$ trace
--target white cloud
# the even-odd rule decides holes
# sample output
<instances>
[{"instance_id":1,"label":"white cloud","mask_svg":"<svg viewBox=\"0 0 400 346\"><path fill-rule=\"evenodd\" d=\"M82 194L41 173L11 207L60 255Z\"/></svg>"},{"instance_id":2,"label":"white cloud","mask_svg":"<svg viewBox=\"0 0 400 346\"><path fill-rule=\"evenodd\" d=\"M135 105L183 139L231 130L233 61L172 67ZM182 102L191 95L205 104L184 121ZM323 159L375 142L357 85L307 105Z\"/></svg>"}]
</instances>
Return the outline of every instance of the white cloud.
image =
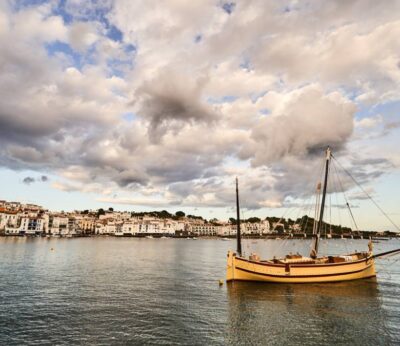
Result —
<instances>
[{"instance_id":1,"label":"white cloud","mask_svg":"<svg viewBox=\"0 0 400 346\"><path fill-rule=\"evenodd\" d=\"M69 30L68 37L69 35L69 42L72 48L78 51L84 52L89 46L95 43L98 39L97 31L94 25L90 23L84 22L77 22L72 24Z\"/></svg>"},{"instance_id":2,"label":"white cloud","mask_svg":"<svg viewBox=\"0 0 400 346\"><path fill-rule=\"evenodd\" d=\"M0 4L0 164L16 169L28 168L49 170L63 178L52 183L55 189L100 193L115 191L119 197L114 203L153 205L173 204L223 207L232 203L232 176L240 175L247 208L281 207L290 197L312 193L318 156L328 144L345 156L354 143L353 128L367 132L386 123L385 114L360 119L355 117L358 108L377 106L383 102L399 100L400 72L398 2L343 2L315 3L260 1L238 2L231 14L223 10L221 2L209 0L192 2L108 1L68 1L65 10L74 18L70 24L53 12L57 4L26 7L17 11ZM370 169L357 172L367 182L382 173ZM112 25L122 31L122 39L116 42L108 34ZM358 170L363 164L353 162ZM133 190L138 198L130 199ZM133 119L127 121L125 115L130 114Z\"/></svg>"},{"instance_id":3,"label":"white cloud","mask_svg":"<svg viewBox=\"0 0 400 346\"><path fill-rule=\"evenodd\" d=\"M355 127L363 129L369 129L374 128L379 125L383 122L383 118L381 114L377 114L377 115L369 117L366 117L359 120L356 119L354 122Z\"/></svg>"},{"instance_id":4,"label":"white cloud","mask_svg":"<svg viewBox=\"0 0 400 346\"><path fill-rule=\"evenodd\" d=\"M275 97L276 103L267 102L272 114L258 121L252 131L252 140L242 153L244 157L251 158L254 165L268 164L288 156L304 157L316 150L322 151L328 145L340 149L352 134L353 126L353 116L355 112L354 104L337 92L325 94L319 85L311 85L306 87Z\"/></svg>"}]
</instances>

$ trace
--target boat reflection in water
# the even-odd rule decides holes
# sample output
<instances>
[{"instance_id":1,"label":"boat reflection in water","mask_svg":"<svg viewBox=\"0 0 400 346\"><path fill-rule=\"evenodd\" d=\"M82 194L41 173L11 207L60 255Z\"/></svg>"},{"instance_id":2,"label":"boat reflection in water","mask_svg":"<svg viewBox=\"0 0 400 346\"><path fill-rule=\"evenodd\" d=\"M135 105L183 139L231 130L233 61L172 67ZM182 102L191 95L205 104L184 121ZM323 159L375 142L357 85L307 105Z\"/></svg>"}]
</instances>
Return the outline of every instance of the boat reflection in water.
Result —
<instances>
[{"instance_id":1,"label":"boat reflection in water","mask_svg":"<svg viewBox=\"0 0 400 346\"><path fill-rule=\"evenodd\" d=\"M228 308L227 339L230 344L247 344L248 340L252 340L252 344L270 345L293 344L321 345L331 344L386 345L392 343L390 333L386 325L387 318L381 304L381 299L378 285L375 278L355 281L329 284L266 284L254 282L242 282L236 281L228 283L227 287L228 297Z\"/></svg>"}]
</instances>

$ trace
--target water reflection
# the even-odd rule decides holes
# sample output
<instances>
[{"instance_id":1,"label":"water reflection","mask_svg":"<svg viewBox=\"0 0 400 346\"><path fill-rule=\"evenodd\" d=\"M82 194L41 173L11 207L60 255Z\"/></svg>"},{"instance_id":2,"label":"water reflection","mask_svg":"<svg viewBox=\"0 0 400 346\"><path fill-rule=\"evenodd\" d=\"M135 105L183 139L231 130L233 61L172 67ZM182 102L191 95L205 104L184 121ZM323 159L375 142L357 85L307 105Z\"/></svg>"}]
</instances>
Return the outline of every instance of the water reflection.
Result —
<instances>
[{"instance_id":1,"label":"water reflection","mask_svg":"<svg viewBox=\"0 0 400 346\"><path fill-rule=\"evenodd\" d=\"M275 285L246 283L218 286L218 280L224 277L227 250L235 246L234 241L170 239L104 238L56 239L2 237L0 241L1 264L0 269L0 345L42 344L61 345L129 345L133 344L202 345L265 345L304 344L308 345L337 344L360 344L364 345L399 344L400 327L400 272L397 265L387 268L386 263L378 264L378 282L371 280L325 285ZM262 241L254 245L265 251L265 257L271 255L279 241ZM308 246L306 241L294 241L288 245L296 249ZM384 251L390 250L391 244L377 244ZM386 270L391 276L379 277ZM345 253L344 245L337 251Z\"/></svg>"},{"instance_id":2,"label":"water reflection","mask_svg":"<svg viewBox=\"0 0 400 346\"><path fill-rule=\"evenodd\" d=\"M228 322L227 339L234 344L243 344L250 340L255 344L310 344L314 345L329 344L364 344L385 345L390 343L390 334L387 332L385 314L382 308L379 287L375 278L357 281L332 284L306 284L302 285L253 283L245 282L234 282L228 285Z\"/></svg>"}]
</instances>

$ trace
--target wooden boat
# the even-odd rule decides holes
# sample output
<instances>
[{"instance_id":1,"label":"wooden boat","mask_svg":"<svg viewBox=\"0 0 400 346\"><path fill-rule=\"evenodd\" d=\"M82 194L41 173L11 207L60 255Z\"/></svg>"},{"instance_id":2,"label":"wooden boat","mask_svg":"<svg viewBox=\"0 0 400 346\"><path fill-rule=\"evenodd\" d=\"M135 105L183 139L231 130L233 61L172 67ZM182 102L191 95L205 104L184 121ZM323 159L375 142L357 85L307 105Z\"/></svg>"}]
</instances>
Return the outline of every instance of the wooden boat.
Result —
<instances>
[{"instance_id":1,"label":"wooden boat","mask_svg":"<svg viewBox=\"0 0 400 346\"><path fill-rule=\"evenodd\" d=\"M236 280L247 281L256 281L274 283L322 283L352 280L367 278L376 276L375 262L375 258L389 254L399 253L400 249L374 255L372 241L369 242L368 249L364 252L357 252L344 255L332 256L318 256L318 248L321 231L323 224L324 209L328 178L329 166L331 158L331 152L329 147L326 152L325 173L324 183L321 203L319 213L319 221L317 221L313 236L313 244L311 252L309 256L303 256L299 254L289 254L282 258L275 258L268 260L261 260L258 255L253 253L248 258L242 257L240 223L238 179L236 179L237 234L237 248L236 252L228 251L227 260L226 278L227 282Z\"/></svg>"},{"instance_id":2,"label":"wooden boat","mask_svg":"<svg viewBox=\"0 0 400 346\"><path fill-rule=\"evenodd\" d=\"M238 256L233 252L229 250L228 257L226 280L229 281L235 280L252 281L259 281L281 283L299 283L328 282L352 280L372 277L376 276L374 257L372 252L361 252L352 254L345 256L334 256L322 257L314 259L296 254L296 258L288 254L285 258L272 260L261 260L254 255L248 259Z\"/></svg>"}]
</instances>

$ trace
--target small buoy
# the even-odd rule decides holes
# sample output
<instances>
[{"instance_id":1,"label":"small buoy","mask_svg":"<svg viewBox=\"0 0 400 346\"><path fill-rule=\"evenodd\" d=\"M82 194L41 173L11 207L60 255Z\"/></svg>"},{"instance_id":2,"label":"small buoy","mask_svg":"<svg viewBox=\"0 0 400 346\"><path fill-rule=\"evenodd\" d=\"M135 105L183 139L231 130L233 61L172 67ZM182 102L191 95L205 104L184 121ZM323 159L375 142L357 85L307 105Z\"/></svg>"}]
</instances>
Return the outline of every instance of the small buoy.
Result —
<instances>
[{"instance_id":1,"label":"small buoy","mask_svg":"<svg viewBox=\"0 0 400 346\"><path fill-rule=\"evenodd\" d=\"M220 280L219 281L219 286L222 286L224 282L222 279Z\"/></svg>"}]
</instances>

